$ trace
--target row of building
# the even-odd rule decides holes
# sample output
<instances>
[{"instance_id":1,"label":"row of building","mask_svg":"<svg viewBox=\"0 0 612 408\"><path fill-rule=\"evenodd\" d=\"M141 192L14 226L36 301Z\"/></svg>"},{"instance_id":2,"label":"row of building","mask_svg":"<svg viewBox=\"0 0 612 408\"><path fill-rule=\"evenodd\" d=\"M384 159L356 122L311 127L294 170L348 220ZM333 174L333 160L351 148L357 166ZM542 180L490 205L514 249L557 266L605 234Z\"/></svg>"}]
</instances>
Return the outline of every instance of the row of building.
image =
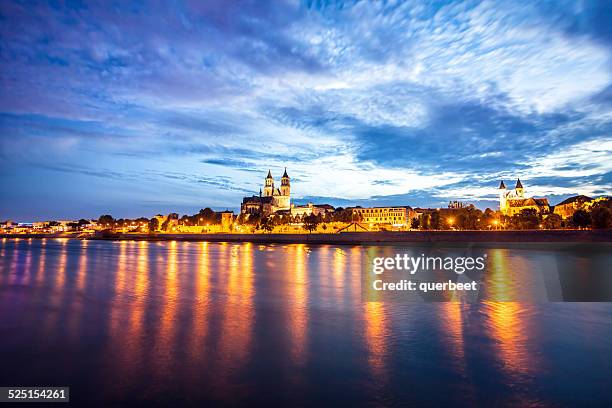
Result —
<instances>
[{"instance_id":1,"label":"row of building","mask_svg":"<svg viewBox=\"0 0 612 408\"><path fill-rule=\"evenodd\" d=\"M281 178L281 188L275 188L274 179L270 170L264 181L263 192L261 188L259 194L243 198L241 206L241 213L246 214L258 213L263 215L278 214L288 214L295 217L313 214L323 214L334 210L333 206L326 204L320 205L310 204L297 206L291 203L291 185L286 168ZM570 217L579 209L588 209L595 203L603 198L593 199L583 195L571 197L554 206L550 205L547 198L540 198L527 196L521 181L517 179L514 189L508 189L502 180L499 186L499 210L502 215L511 216L518 214L527 209L532 209L543 215L554 213L565 219ZM361 222L369 224L386 224L394 226L404 226L409 224L410 220L432 209L414 209L409 206L392 206L388 207L352 207L351 209L358 217ZM456 201L450 203L447 210L451 211L463 208L464 204Z\"/></svg>"},{"instance_id":2,"label":"row of building","mask_svg":"<svg viewBox=\"0 0 612 408\"><path fill-rule=\"evenodd\" d=\"M259 194L243 198L241 205L241 213L248 217L255 213L265 216L273 214L288 215L295 218L316 215L324 215L335 211L334 207L328 204L316 205L312 203L297 205L291 202L291 182L286 169L281 178L280 188L275 187L274 178L269 170ZM499 212L505 216L512 216L526 209L532 209L545 216L554 213L565 219L569 218L579 209L589 210L592 205L605 198L593 199L583 195L571 197L554 206L550 206L547 198L528 197L521 181L517 179L514 189L508 189L502 180L499 186ZM350 207L352 220L371 227L384 226L403 228L410 226L413 219L425 214L439 211L443 217L451 217L466 205L457 201L449 203L448 208L439 209L413 208L409 206L365 207ZM76 221L68 220L27 223L14 223L7 221L0 224L0 231L9 232L42 232L95 231L105 227L92 220L83 225L86 220ZM223 211L221 215L219 225L181 225L178 220L159 215L155 217L158 221L158 229L167 224L168 230L179 232L232 232L235 217L232 211ZM126 232L146 227L133 222L121 228Z\"/></svg>"},{"instance_id":3,"label":"row of building","mask_svg":"<svg viewBox=\"0 0 612 408\"><path fill-rule=\"evenodd\" d=\"M498 190L499 190L500 211L503 215L510 216L517 214L526 209L532 209L541 214L549 214L554 213L565 219L572 217L575 212L580 209L589 210L595 204L600 201L607 199L607 197L592 198L584 195L579 195L571 197L553 206L550 205L547 198L542 198L530 197L525 195L525 190L520 179L517 179L514 189L508 189L502 179Z\"/></svg>"},{"instance_id":4,"label":"row of building","mask_svg":"<svg viewBox=\"0 0 612 408\"><path fill-rule=\"evenodd\" d=\"M0 222L0 232L13 233L53 233L70 232L79 230L84 231L92 231L98 228L96 220L87 220L87 223L83 223L75 220L65 220L17 223L10 220Z\"/></svg>"}]
</instances>

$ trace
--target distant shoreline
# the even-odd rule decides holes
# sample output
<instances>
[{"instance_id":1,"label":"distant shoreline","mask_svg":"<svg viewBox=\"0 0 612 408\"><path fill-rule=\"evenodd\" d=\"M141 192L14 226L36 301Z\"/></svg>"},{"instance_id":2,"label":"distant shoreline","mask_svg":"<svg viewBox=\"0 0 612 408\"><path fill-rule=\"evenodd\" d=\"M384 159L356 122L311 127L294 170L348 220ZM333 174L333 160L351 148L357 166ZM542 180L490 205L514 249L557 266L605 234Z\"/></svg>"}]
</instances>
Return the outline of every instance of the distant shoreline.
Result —
<instances>
[{"instance_id":1,"label":"distant shoreline","mask_svg":"<svg viewBox=\"0 0 612 408\"><path fill-rule=\"evenodd\" d=\"M124 240L153 241L193 241L226 242L278 243L285 244L299 243L310 244L350 244L387 243L427 243L431 242L452 243L467 243L471 242L484 243L494 243L498 242L515 243L537 242L542 243L567 243L612 242L612 229L605 230L556 230L468 231L417 231L395 232L357 232L335 233L293 234L222 234L169 234L163 233L151 235L147 234L139 234L121 233L105 235L99 234L84 236L77 234L0 234L0 238L38 239L49 238L64 238L120 241Z\"/></svg>"}]
</instances>

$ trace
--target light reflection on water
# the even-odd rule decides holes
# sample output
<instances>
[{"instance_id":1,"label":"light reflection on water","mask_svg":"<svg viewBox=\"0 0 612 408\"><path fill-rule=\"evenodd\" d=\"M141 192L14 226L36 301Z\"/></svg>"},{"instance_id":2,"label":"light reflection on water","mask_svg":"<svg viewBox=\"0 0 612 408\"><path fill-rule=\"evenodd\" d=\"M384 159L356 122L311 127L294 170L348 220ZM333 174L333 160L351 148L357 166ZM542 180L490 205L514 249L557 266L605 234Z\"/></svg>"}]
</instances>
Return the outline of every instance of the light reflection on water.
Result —
<instances>
[{"instance_id":1,"label":"light reflection on water","mask_svg":"<svg viewBox=\"0 0 612 408\"><path fill-rule=\"evenodd\" d=\"M304 365L306 354L307 331L308 325L308 275L307 252L304 244L297 244L299 245L289 246L287 250L288 255L295 258L294 268L287 271L294 275L290 283L287 288L287 293L290 298L289 306L285 309L289 315L290 324L289 328L291 335L291 358L294 363L299 366Z\"/></svg>"},{"instance_id":2,"label":"light reflection on water","mask_svg":"<svg viewBox=\"0 0 612 408\"><path fill-rule=\"evenodd\" d=\"M364 319L366 323L365 332L365 340L367 344L368 354L368 361L374 377L379 382L385 382L387 373L385 369L386 349L385 339L389 336L386 334L385 307L383 302L364 302Z\"/></svg>"},{"instance_id":3,"label":"light reflection on water","mask_svg":"<svg viewBox=\"0 0 612 408\"><path fill-rule=\"evenodd\" d=\"M76 399L98 398L111 404L121 401L171 400L180 392L188 401L238 403L254 397L272 402L321 401L398 405L411 402L548 406L583 401L609 402L609 390L602 379L610 376L612 364L599 356L612 353L612 306L608 304L531 304L514 302L440 303L363 302L361 290L361 261L374 248L294 245L257 245L249 243L111 242L56 240L3 240L0 246L0 322L3 369L1 383L71 385ZM489 294L498 299L514 299L523 288L529 290L542 285L528 271L550 261L552 254L542 249L518 252L507 248L488 248L492 272L486 276ZM589 262L577 254L575 263ZM393 253L393 246L376 250Z\"/></svg>"}]
</instances>

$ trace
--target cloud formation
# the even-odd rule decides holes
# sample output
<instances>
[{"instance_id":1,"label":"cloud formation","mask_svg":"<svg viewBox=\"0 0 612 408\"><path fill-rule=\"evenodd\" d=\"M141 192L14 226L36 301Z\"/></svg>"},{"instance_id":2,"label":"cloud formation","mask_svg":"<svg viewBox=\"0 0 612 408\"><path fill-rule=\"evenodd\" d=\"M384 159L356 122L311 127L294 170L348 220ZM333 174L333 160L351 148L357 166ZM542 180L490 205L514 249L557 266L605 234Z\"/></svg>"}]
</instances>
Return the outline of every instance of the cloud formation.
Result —
<instances>
[{"instance_id":1,"label":"cloud formation","mask_svg":"<svg viewBox=\"0 0 612 408\"><path fill-rule=\"evenodd\" d=\"M207 206L236 208L245 191L256 193L269 167L277 178L286 166L294 181L293 192L298 200L315 199L344 205L370 202L438 206L453 198L493 206L498 180L521 177L530 194L548 195L553 203L572 194L612 195L612 59L611 7L609 2L436 2L249 2L173 2L59 4L0 2L0 86L0 180L12 193L0 198L0 215L20 219L76 216L93 217L101 207L123 217Z\"/></svg>"}]
</instances>

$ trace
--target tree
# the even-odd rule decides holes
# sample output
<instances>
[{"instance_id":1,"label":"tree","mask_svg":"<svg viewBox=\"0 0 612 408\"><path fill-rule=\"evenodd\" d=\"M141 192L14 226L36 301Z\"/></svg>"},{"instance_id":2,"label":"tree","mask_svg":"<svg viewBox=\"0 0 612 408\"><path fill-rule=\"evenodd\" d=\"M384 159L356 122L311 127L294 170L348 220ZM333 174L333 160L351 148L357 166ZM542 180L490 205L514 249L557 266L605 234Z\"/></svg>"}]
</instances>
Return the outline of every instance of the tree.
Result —
<instances>
[{"instance_id":1,"label":"tree","mask_svg":"<svg viewBox=\"0 0 612 408\"><path fill-rule=\"evenodd\" d=\"M572 219L572 223L575 227L582 228L588 227L591 223L591 214L590 214L586 211L582 209L579 209L573 214Z\"/></svg>"},{"instance_id":2,"label":"tree","mask_svg":"<svg viewBox=\"0 0 612 408\"><path fill-rule=\"evenodd\" d=\"M286 225L290 223L291 221L291 215L289 214L281 214L277 213L272 217L272 221L274 226L281 225Z\"/></svg>"},{"instance_id":3,"label":"tree","mask_svg":"<svg viewBox=\"0 0 612 408\"><path fill-rule=\"evenodd\" d=\"M271 217L265 217L263 218L262 218L259 225L259 229L266 230L269 234L274 228L274 223Z\"/></svg>"},{"instance_id":4,"label":"tree","mask_svg":"<svg viewBox=\"0 0 612 408\"><path fill-rule=\"evenodd\" d=\"M557 214L552 213L554 214L549 214L544 220L543 222L544 228L549 229L557 229L561 228L562 222L562 217Z\"/></svg>"},{"instance_id":5,"label":"tree","mask_svg":"<svg viewBox=\"0 0 612 408\"><path fill-rule=\"evenodd\" d=\"M420 224L420 222L418 217L414 217L413 219L412 217L411 223L410 225L411 229L418 229Z\"/></svg>"},{"instance_id":6,"label":"tree","mask_svg":"<svg viewBox=\"0 0 612 408\"><path fill-rule=\"evenodd\" d=\"M540 217L538 213L535 209L527 208L529 209L523 209L519 214L515 214L511 219L510 222L513 228L518 229L537 229L540 223Z\"/></svg>"},{"instance_id":7,"label":"tree","mask_svg":"<svg viewBox=\"0 0 612 408\"><path fill-rule=\"evenodd\" d=\"M169 230L171 226L175 225L177 223L174 221L178 221L178 214L176 213L170 213L166 219L162 224L161 226L161 230L165 231Z\"/></svg>"},{"instance_id":8,"label":"tree","mask_svg":"<svg viewBox=\"0 0 612 408\"><path fill-rule=\"evenodd\" d=\"M101 215L98 220L98 224L104 228L113 228L115 223L115 222L114 218L110 215Z\"/></svg>"},{"instance_id":9,"label":"tree","mask_svg":"<svg viewBox=\"0 0 612 408\"><path fill-rule=\"evenodd\" d=\"M158 219L154 217L155 218L151 218L148 222L148 227L149 233L152 233L156 231L159 227L159 223Z\"/></svg>"},{"instance_id":10,"label":"tree","mask_svg":"<svg viewBox=\"0 0 612 408\"><path fill-rule=\"evenodd\" d=\"M331 221L338 222L350 222L357 221L357 222L360 220L354 220L353 217L353 213L351 209L345 209L341 207L337 207L334 211L334 212L330 214L330 217Z\"/></svg>"},{"instance_id":11,"label":"tree","mask_svg":"<svg viewBox=\"0 0 612 408\"><path fill-rule=\"evenodd\" d=\"M81 226L90 224L91 223L87 220L85 219L81 219L78 221L78 225Z\"/></svg>"},{"instance_id":12,"label":"tree","mask_svg":"<svg viewBox=\"0 0 612 408\"><path fill-rule=\"evenodd\" d=\"M481 219L479 226L480 229L495 228L497 227L497 223L499 222L497 218L498 218L495 212L489 208L486 208Z\"/></svg>"},{"instance_id":13,"label":"tree","mask_svg":"<svg viewBox=\"0 0 612 408\"><path fill-rule=\"evenodd\" d=\"M212 209L207 207L208 208L202 209L200 210L196 217L197 217L197 222L200 226L208 224L214 224L216 221L216 214Z\"/></svg>"},{"instance_id":14,"label":"tree","mask_svg":"<svg viewBox=\"0 0 612 408\"><path fill-rule=\"evenodd\" d=\"M323 214L323 218L325 223L330 223L334 221L333 216L333 212L331 211L325 211Z\"/></svg>"},{"instance_id":15,"label":"tree","mask_svg":"<svg viewBox=\"0 0 612 408\"><path fill-rule=\"evenodd\" d=\"M312 233L312 231L316 229L320 221L318 217L313 214L311 214L304 217L304 228L310 232L308 233Z\"/></svg>"},{"instance_id":16,"label":"tree","mask_svg":"<svg viewBox=\"0 0 612 408\"><path fill-rule=\"evenodd\" d=\"M165 231L167 231L170 225L169 219L166 219L161 223L160 230Z\"/></svg>"},{"instance_id":17,"label":"tree","mask_svg":"<svg viewBox=\"0 0 612 408\"><path fill-rule=\"evenodd\" d=\"M469 205L471 206L465 208L461 208L458 214L457 219L457 226L461 229L466 229L473 230L477 229L481 221L484 217L483 213L473 205Z\"/></svg>"},{"instance_id":18,"label":"tree","mask_svg":"<svg viewBox=\"0 0 612 408\"><path fill-rule=\"evenodd\" d=\"M439 211L437 210L436 210L431 213L430 220L430 225L431 229L433 229L437 230L441 228L441 216Z\"/></svg>"},{"instance_id":19,"label":"tree","mask_svg":"<svg viewBox=\"0 0 612 408\"><path fill-rule=\"evenodd\" d=\"M428 213L423 213L420 218L420 223L421 229L425 230L429 229L430 219L430 214Z\"/></svg>"},{"instance_id":20,"label":"tree","mask_svg":"<svg viewBox=\"0 0 612 408\"><path fill-rule=\"evenodd\" d=\"M140 231L146 231L144 230L149 228L148 227L149 219L145 217L140 217L134 220L137 226Z\"/></svg>"},{"instance_id":21,"label":"tree","mask_svg":"<svg viewBox=\"0 0 612 408\"><path fill-rule=\"evenodd\" d=\"M262 218L260 213L250 213L248 217L245 222L245 224L254 226L258 225L261 219Z\"/></svg>"},{"instance_id":22,"label":"tree","mask_svg":"<svg viewBox=\"0 0 612 408\"><path fill-rule=\"evenodd\" d=\"M246 223L247 221L248 215L245 213L240 213L237 218L236 221L237 224L241 225Z\"/></svg>"},{"instance_id":23,"label":"tree","mask_svg":"<svg viewBox=\"0 0 612 408\"><path fill-rule=\"evenodd\" d=\"M593 207L591 214L593 228L604 229L608 228L612 228L612 210L607 207L598 205Z\"/></svg>"}]
</instances>

